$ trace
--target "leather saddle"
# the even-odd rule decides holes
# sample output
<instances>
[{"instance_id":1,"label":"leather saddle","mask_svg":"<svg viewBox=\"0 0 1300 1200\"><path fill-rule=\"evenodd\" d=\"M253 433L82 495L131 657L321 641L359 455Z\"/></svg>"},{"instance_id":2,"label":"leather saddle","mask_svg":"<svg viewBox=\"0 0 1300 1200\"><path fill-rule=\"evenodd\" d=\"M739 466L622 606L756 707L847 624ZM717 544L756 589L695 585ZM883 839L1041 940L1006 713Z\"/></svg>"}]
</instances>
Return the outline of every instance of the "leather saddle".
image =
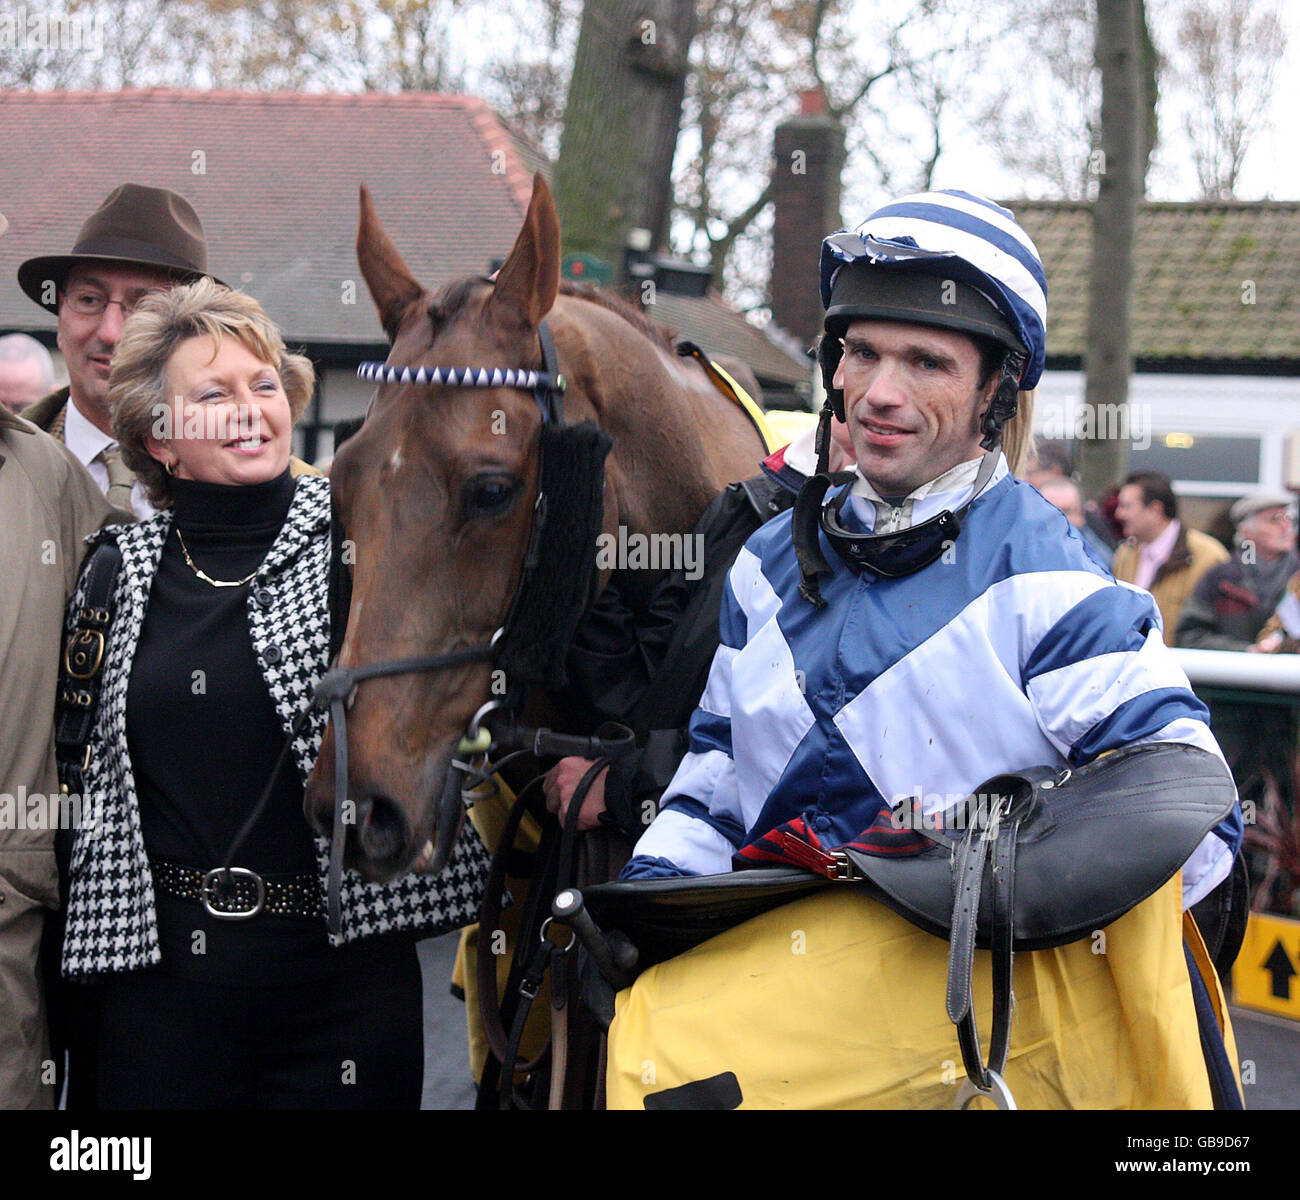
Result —
<instances>
[{"instance_id":1,"label":"leather saddle","mask_svg":"<svg viewBox=\"0 0 1300 1200\"><path fill-rule=\"evenodd\" d=\"M717 876L616 882L586 889L582 900L596 927L617 933L618 962L631 961L623 937L636 947L635 972L679 954L736 924L832 884L859 887L919 927L949 942L947 1010L957 1029L969 1083L957 1100L959 1108L981 1094L1008 1108L1015 1105L1002 1080L1010 1032L1013 951L1042 949L1074 942L1110 924L1168 882L1236 802L1236 790L1227 767L1216 755L1182 743L1155 743L1116 750L1080 768L1039 767L992 777L945 817L945 827L919 830L934 844L918 855L886 857L848 849L837 851L834 879L801 869L759 868ZM981 1060L970 989L974 948L993 951L994 1017L988 1062ZM629 969L613 985L625 986L634 973Z\"/></svg>"}]
</instances>

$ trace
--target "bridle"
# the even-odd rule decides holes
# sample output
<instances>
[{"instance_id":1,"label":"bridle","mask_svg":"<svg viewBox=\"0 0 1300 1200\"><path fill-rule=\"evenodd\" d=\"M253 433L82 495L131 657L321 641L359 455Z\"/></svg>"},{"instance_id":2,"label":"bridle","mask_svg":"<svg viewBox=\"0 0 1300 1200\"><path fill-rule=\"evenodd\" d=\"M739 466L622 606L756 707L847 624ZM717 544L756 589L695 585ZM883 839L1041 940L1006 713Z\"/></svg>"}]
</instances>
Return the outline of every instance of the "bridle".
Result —
<instances>
[{"instance_id":1,"label":"bridle","mask_svg":"<svg viewBox=\"0 0 1300 1200\"><path fill-rule=\"evenodd\" d=\"M537 328L543 369L426 366L396 367L377 362L362 362L357 376L374 382L406 385L483 388L516 387L531 391L542 419L542 437L539 445L538 488L524 561L514 596L503 624L486 644L426 655L349 667L332 666L317 683L310 706L299 715L259 802L232 844L225 867L209 872L209 888L228 889L242 869L233 867L237 852L269 800L274 783L294 741L313 710L327 710L334 727L334 809L326 905L328 929L337 936L341 929L341 887L347 806L348 736L346 715L362 682L375 678L450 669L482 662L500 662L523 616L542 561L542 538L547 526L546 456L547 431L564 430L564 377L560 374L554 341L545 320ZM492 749L529 751L538 755L575 755L592 758L625 753L635 742L630 730L589 738L523 727L511 720L493 736L482 725L490 712L515 713L522 701L521 689L528 680L514 683L507 674L507 691L478 708L456 750L459 755L488 755ZM457 839L464 809L460 786L463 768L453 759L437 812L434 857L426 873L437 874L446 866ZM604 434L603 447L593 442L601 464L609 445ZM241 911L229 915L245 917L254 913Z\"/></svg>"}]
</instances>

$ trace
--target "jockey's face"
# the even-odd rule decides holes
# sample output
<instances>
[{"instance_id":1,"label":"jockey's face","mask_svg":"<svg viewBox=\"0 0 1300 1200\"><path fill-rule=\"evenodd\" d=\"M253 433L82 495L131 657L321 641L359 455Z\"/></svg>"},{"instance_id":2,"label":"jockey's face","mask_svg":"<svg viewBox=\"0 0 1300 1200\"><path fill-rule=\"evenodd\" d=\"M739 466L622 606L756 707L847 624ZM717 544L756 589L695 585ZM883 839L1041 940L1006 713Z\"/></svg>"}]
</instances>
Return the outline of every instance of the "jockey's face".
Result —
<instances>
[{"instance_id":1,"label":"jockey's face","mask_svg":"<svg viewBox=\"0 0 1300 1200\"><path fill-rule=\"evenodd\" d=\"M844 392L847 423L861 473L883 496L903 496L955 466L981 456L979 420L997 386L996 373L980 388L981 357L976 341L962 333L896 322L862 320L851 323L843 339L845 350L833 380Z\"/></svg>"}]
</instances>

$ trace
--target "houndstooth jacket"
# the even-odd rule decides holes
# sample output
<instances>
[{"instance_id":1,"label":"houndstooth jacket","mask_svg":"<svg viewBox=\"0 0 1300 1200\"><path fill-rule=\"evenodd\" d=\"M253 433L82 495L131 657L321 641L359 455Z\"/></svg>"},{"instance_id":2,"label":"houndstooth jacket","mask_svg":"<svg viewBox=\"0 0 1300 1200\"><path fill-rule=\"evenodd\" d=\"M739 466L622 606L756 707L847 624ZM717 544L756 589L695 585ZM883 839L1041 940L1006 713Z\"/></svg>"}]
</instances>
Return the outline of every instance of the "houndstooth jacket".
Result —
<instances>
[{"instance_id":1,"label":"houndstooth jacket","mask_svg":"<svg viewBox=\"0 0 1300 1200\"><path fill-rule=\"evenodd\" d=\"M62 971L74 979L144 968L161 962L152 877L145 850L134 779L128 751L125 710L129 678L155 572L172 525L170 509L138 524L108 526L87 539L90 547L112 538L122 550L122 566L115 585L116 609L106 651L99 711L92 736L85 788L95 820L76 834L73 853ZM248 591L248 620L253 647L286 737L328 664L329 629L327 594L330 504L328 479L302 475L282 529ZM434 934L474 922L487 866L486 850L468 822L446 871L436 877L408 875L387 885L367 883L351 869L343 873L341 934L330 939L335 944L406 928ZM315 711L293 744L294 759L304 783L316 759L326 722L324 712ZM322 895L328 875L329 842L315 839ZM69 606L69 622L84 601L84 576Z\"/></svg>"}]
</instances>

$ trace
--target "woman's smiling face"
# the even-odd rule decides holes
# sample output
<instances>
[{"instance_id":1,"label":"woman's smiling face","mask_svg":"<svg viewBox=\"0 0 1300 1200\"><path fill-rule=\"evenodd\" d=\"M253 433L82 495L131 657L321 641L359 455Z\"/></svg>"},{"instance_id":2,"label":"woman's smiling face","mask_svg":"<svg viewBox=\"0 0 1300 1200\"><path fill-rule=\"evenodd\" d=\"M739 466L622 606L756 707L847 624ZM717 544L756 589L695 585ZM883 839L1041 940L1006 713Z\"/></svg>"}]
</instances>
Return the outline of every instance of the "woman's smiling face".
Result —
<instances>
[{"instance_id":1,"label":"woman's smiling face","mask_svg":"<svg viewBox=\"0 0 1300 1200\"><path fill-rule=\"evenodd\" d=\"M236 337L225 336L218 347L211 336L191 337L178 345L167 364L166 373L170 407L158 436L149 440L150 452L179 478L222 484L256 484L276 478L288 467L293 423L290 408L277 368L258 357Z\"/></svg>"}]
</instances>

